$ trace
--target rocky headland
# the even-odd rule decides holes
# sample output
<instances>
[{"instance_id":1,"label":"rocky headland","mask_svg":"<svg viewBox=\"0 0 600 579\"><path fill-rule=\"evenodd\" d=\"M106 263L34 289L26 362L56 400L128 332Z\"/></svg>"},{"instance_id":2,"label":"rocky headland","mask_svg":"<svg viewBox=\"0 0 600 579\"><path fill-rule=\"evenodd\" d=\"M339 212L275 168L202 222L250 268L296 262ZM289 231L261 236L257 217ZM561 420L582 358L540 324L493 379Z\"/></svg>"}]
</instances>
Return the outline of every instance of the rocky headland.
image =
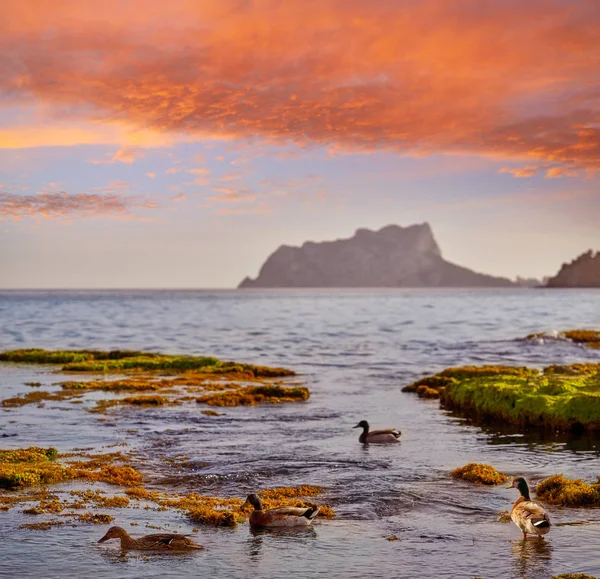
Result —
<instances>
[{"instance_id":1,"label":"rocky headland","mask_svg":"<svg viewBox=\"0 0 600 579\"><path fill-rule=\"evenodd\" d=\"M517 285L507 278L486 275L452 263L444 259L428 223L407 226L389 225L377 231L358 229L352 238L320 242L306 242L300 247L282 245L266 260L256 279L246 278L239 284L239 288L330 287L511 287Z\"/></svg>"}]
</instances>

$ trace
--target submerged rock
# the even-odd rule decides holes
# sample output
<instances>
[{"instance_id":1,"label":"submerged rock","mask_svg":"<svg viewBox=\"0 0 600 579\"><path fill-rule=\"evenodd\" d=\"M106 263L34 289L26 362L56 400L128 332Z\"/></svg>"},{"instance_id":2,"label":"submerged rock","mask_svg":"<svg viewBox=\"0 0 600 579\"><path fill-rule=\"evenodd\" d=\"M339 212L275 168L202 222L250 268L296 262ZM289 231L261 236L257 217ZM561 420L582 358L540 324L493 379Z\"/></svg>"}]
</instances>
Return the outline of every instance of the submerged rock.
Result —
<instances>
[{"instance_id":1,"label":"submerged rock","mask_svg":"<svg viewBox=\"0 0 600 579\"><path fill-rule=\"evenodd\" d=\"M594 330L584 330L579 329L562 332L544 333L537 333L526 336L526 340L540 343L556 341L569 341L587 346L587 347L600 349L600 331Z\"/></svg>"}]
</instances>

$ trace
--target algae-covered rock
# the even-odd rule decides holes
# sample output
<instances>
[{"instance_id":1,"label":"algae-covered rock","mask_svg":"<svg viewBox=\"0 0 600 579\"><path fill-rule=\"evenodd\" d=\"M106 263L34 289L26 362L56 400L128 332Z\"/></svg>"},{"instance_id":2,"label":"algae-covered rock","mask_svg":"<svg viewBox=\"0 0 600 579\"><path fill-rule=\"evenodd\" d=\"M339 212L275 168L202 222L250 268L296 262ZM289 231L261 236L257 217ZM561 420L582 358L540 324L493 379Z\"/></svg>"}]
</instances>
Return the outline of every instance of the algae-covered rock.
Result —
<instances>
[{"instance_id":1,"label":"algae-covered rock","mask_svg":"<svg viewBox=\"0 0 600 579\"><path fill-rule=\"evenodd\" d=\"M451 473L454 478L458 478L481 484L490 485L497 485L506 482L508 479L506 475L497 471L491 465L476 463L470 463L462 467L457 468Z\"/></svg>"},{"instance_id":2,"label":"algae-covered rock","mask_svg":"<svg viewBox=\"0 0 600 579\"><path fill-rule=\"evenodd\" d=\"M143 488L133 488L125 491L127 495L135 499L154 502L161 507L177 509L182 512L193 522L205 525L221 527L234 527L246 519L250 511L240 509L244 501L238 497L213 497L192 493L185 495L170 495L156 491L149 491ZM305 497L314 496L323 492L323 488L310 485L302 485L295 487L281 487L263 490L259 493L265 509L283 506L296 506L305 507L314 506L314 503L304 500ZM326 505L320 505L319 517L332 518L336 515L332 508Z\"/></svg>"},{"instance_id":3,"label":"algae-covered rock","mask_svg":"<svg viewBox=\"0 0 600 579\"><path fill-rule=\"evenodd\" d=\"M589 484L579 479L567 479L561 473L550 477L540 482L536 487L536 494L538 498L550 504L572 507L589 506L596 507L600 507L600 479L595 483Z\"/></svg>"},{"instance_id":4,"label":"algae-covered rock","mask_svg":"<svg viewBox=\"0 0 600 579\"><path fill-rule=\"evenodd\" d=\"M61 457L53 447L46 449L35 447L30 447L26 449L8 450L0 450L0 488L11 490L20 488L58 483L74 480L99 481L117 485L128 486L140 485L143 476L136 470L127 464L114 464L120 458L111 454L97 456L88 461L73 461L66 457ZM64 462L58 461L63 458Z\"/></svg>"},{"instance_id":5,"label":"algae-covered rock","mask_svg":"<svg viewBox=\"0 0 600 579\"><path fill-rule=\"evenodd\" d=\"M437 390L443 406L471 416L483 422L502 422L524 427L533 426L569 431L600 431L600 363L587 363L563 366L555 365L546 368L541 371L524 367L492 366L449 368L438 374L423 378L403 389L404 391L415 392L432 397L430 390Z\"/></svg>"},{"instance_id":6,"label":"algae-covered rock","mask_svg":"<svg viewBox=\"0 0 600 579\"><path fill-rule=\"evenodd\" d=\"M538 333L528 335L525 339L539 342L549 340L563 340L585 345L586 346L592 348L600 349L600 331L596 330L576 329L554 334Z\"/></svg>"},{"instance_id":7,"label":"algae-covered rock","mask_svg":"<svg viewBox=\"0 0 600 579\"><path fill-rule=\"evenodd\" d=\"M241 388L207 395L197 398L198 403L206 404L212 406L228 407L241 406L252 406L264 403L298 402L307 400L310 396L309 390L304 387L285 387L277 385L261 385Z\"/></svg>"},{"instance_id":8,"label":"algae-covered rock","mask_svg":"<svg viewBox=\"0 0 600 579\"><path fill-rule=\"evenodd\" d=\"M246 371L257 377L281 377L294 375L293 371L282 368L272 368L222 361L214 357L198 356L176 356L149 352L123 351L118 350L110 351L83 350L63 351L51 351L40 349L22 349L0 353L0 361L36 364L61 364L63 371L103 373L137 371L171 371L175 372L196 371L215 373L227 373L237 371Z\"/></svg>"},{"instance_id":9,"label":"algae-covered rock","mask_svg":"<svg viewBox=\"0 0 600 579\"><path fill-rule=\"evenodd\" d=\"M552 579L598 579L596 578L598 577L585 574L578 573L572 574L573 573L569 573L565 574L562 574L553 576Z\"/></svg>"}]
</instances>

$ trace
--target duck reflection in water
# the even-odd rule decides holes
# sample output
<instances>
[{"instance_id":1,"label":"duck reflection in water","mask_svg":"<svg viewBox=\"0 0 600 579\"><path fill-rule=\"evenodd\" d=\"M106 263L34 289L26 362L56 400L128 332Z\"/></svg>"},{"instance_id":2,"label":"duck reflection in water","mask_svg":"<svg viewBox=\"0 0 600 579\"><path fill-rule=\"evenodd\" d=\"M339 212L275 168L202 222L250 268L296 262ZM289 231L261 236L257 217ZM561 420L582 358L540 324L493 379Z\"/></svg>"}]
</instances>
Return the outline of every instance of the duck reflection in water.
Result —
<instances>
[{"instance_id":1,"label":"duck reflection in water","mask_svg":"<svg viewBox=\"0 0 600 579\"><path fill-rule=\"evenodd\" d=\"M268 548L269 542L274 549L280 548L285 541L290 537L312 540L318 536L315 530L311 525L306 527L296 527L264 528L250 527L250 533L252 536L248 541L248 554L251 561L258 562L261 558L264 543Z\"/></svg>"},{"instance_id":2,"label":"duck reflection in water","mask_svg":"<svg viewBox=\"0 0 600 579\"><path fill-rule=\"evenodd\" d=\"M511 541L513 561L514 577L520 579L542 578L546 579L553 575L550 568L553 548L551 542L537 539L523 539L516 541Z\"/></svg>"}]
</instances>

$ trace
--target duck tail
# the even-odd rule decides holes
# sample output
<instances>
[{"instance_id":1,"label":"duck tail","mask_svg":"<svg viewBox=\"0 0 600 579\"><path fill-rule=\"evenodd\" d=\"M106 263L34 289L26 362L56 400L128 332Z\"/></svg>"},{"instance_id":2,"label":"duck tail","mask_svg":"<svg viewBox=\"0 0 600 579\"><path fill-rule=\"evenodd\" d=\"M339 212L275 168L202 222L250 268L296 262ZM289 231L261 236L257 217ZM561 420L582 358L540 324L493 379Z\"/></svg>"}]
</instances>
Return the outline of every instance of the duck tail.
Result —
<instances>
[{"instance_id":1,"label":"duck tail","mask_svg":"<svg viewBox=\"0 0 600 579\"><path fill-rule=\"evenodd\" d=\"M550 522L545 518L533 518L535 519L531 519L533 526L537 528L546 528L550 527Z\"/></svg>"},{"instance_id":2,"label":"duck tail","mask_svg":"<svg viewBox=\"0 0 600 579\"><path fill-rule=\"evenodd\" d=\"M305 517L310 520L314 519L317 515L320 509L320 507L316 506L315 507L311 507L306 510L303 514L302 516Z\"/></svg>"}]
</instances>

